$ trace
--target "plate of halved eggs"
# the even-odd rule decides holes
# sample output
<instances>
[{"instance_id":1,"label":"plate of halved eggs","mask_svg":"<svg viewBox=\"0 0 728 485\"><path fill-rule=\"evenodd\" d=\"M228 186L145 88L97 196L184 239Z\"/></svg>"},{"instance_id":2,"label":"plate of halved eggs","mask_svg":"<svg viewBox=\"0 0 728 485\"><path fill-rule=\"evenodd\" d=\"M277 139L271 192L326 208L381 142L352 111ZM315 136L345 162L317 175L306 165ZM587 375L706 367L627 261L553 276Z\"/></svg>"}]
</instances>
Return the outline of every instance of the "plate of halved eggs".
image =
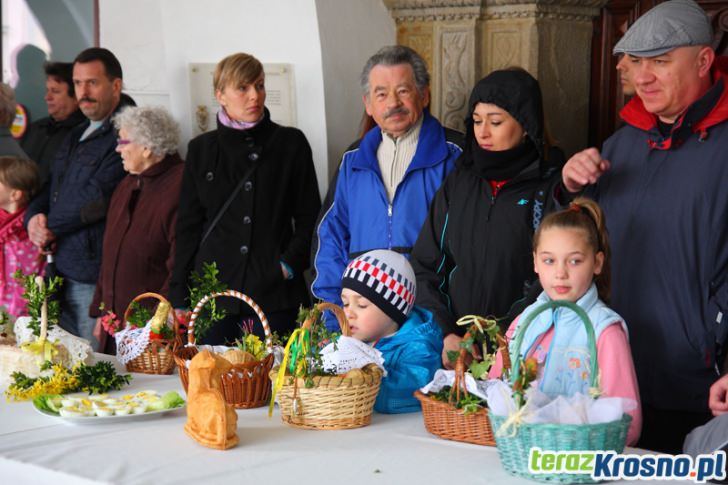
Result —
<instances>
[{"instance_id":1,"label":"plate of halved eggs","mask_svg":"<svg viewBox=\"0 0 728 485\"><path fill-rule=\"evenodd\" d=\"M162 394L153 390L146 390L131 394L110 395L106 394L92 395L80 394L58 395L45 395L36 397L33 401L33 405L36 411L44 415L60 418L68 422L83 424L93 424L144 419L170 412L185 407L185 402L176 391L172 391Z\"/></svg>"}]
</instances>

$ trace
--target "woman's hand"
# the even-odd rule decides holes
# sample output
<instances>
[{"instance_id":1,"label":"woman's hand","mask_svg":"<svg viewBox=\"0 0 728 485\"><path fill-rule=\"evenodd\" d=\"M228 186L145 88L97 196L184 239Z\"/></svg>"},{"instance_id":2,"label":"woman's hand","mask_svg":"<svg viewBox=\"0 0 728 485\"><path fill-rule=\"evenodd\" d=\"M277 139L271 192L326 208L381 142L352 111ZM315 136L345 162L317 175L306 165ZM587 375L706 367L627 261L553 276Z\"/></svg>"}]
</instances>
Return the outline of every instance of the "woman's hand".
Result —
<instances>
[{"instance_id":1,"label":"woman's hand","mask_svg":"<svg viewBox=\"0 0 728 485\"><path fill-rule=\"evenodd\" d=\"M463 338L455 334L448 334L443 341L442 361L444 369L454 369L454 363L450 362L448 355L448 351L459 351L460 347L459 346L463 339Z\"/></svg>"},{"instance_id":2,"label":"woman's hand","mask_svg":"<svg viewBox=\"0 0 728 485\"><path fill-rule=\"evenodd\" d=\"M461 349L460 345L463 340L463 337L453 334L448 334L443 341L442 362L445 369L453 370L455 367L455 362L450 362L448 355L448 351L454 351L459 352ZM478 359L482 358L482 354L478 346L474 344L471 348L470 352L465 355L465 362L466 367L471 363L474 357Z\"/></svg>"},{"instance_id":3,"label":"woman's hand","mask_svg":"<svg viewBox=\"0 0 728 485\"><path fill-rule=\"evenodd\" d=\"M96 339L99 343L99 347L96 350L102 353L105 347L106 341L108 336L107 332L103 329L100 317L96 319L96 323L92 334Z\"/></svg>"}]
</instances>

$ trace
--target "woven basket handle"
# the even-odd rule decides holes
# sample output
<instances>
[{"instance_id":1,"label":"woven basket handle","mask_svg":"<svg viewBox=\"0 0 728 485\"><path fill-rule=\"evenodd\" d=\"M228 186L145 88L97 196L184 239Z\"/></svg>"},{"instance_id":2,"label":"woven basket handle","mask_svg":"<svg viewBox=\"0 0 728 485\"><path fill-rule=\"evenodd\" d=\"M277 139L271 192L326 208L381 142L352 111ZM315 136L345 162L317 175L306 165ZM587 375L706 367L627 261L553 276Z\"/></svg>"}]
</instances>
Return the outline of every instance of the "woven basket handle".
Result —
<instances>
[{"instance_id":1,"label":"woven basket handle","mask_svg":"<svg viewBox=\"0 0 728 485\"><path fill-rule=\"evenodd\" d=\"M314 307L319 311L323 312L327 310L332 311L336 318L343 336L351 336L349 325L344 311L340 306L326 302L321 302ZM310 330L318 319L310 317L303 322L302 329Z\"/></svg>"},{"instance_id":2,"label":"woven basket handle","mask_svg":"<svg viewBox=\"0 0 728 485\"><path fill-rule=\"evenodd\" d=\"M460 400L461 389L465 396L469 396L465 383L465 369L466 371L465 361L466 355L472 352L464 348L460 348L455 367L455 377L453 385L450 392L450 402L456 402ZM511 361L508 349L508 345L506 340L500 333L496 333L497 351L501 354L503 369L511 369ZM463 340L466 340L474 335L481 329L476 325L472 325L464 335ZM483 323L485 323L485 319L481 317L476 317Z\"/></svg>"},{"instance_id":3,"label":"woven basket handle","mask_svg":"<svg viewBox=\"0 0 728 485\"><path fill-rule=\"evenodd\" d=\"M151 292L146 292L137 296L130 302L125 311L123 317L123 322L128 322L128 319L130 317L132 310L132 304L136 302L140 301L144 299L151 298L157 299L161 303L165 303L169 306L168 317L172 317L174 335L176 339L178 335L178 322L176 316L175 318L174 310L170 302L163 296L159 294Z\"/></svg>"},{"instance_id":4,"label":"woven basket handle","mask_svg":"<svg viewBox=\"0 0 728 485\"><path fill-rule=\"evenodd\" d=\"M593 326L588 316L584 310L574 303L562 300L556 300L547 302L535 308L520 325L515 338L514 349L516 353L515 363L511 377L511 385L517 382L520 376L520 364L523 359L520 350L526 330L537 316L541 313L550 309L554 310L561 307L567 308L573 311L578 315L585 327L588 343L588 348L590 355L590 387L597 387L598 383L598 368L596 342Z\"/></svg>"},{"instance_id":5,"label":"woven basket handle","mask_svg":"<svg viewBox=\"0 0 728 485\"><path fill-rule=\"evenodd\" d=\"M188 327L188 342L187 346L194 346L196 342L194 334L194 326L197 319L205 304L212 299L221 296L226 296L236 298L247 304L255 313L259 319L264 329L265 341L266 349L268 353L272 353L272 338L269 324L266 316L260 307L248 296L240 292L233 290L227 290L207 295L200 299L193 310L190 319Z\"/></svg>"}]
</instances>

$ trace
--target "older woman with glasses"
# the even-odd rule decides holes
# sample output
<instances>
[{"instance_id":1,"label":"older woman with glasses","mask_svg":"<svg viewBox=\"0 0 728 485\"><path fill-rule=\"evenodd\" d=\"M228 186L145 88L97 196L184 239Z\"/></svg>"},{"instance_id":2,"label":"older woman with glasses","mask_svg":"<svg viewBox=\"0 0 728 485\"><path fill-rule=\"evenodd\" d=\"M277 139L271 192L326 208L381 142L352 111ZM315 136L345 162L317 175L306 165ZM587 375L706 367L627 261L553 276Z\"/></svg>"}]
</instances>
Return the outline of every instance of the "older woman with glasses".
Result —
<instances>
[{"instance_id":1,"label":"older woman with glasses","mask_svg":"<svg viewBox=\"0 0 728 485\"><path fill-rule=\"evenodd\" d=\"M159 107L130 107L119 113L113 120L119 132L116 151L121 155L124 169L129 174L118 185L110 201L103 244L101 269L90 311L92 317L102 317L101 305L120 316L134 297L143 292L155 292L167 296L173 264L177 207L184 164L176 152L179 142L179 127L167 111ZM107 339L97 322L96 332L107 345L100 347L111 353L115 351L112 339Z\"/></svg>"}]
</instances>

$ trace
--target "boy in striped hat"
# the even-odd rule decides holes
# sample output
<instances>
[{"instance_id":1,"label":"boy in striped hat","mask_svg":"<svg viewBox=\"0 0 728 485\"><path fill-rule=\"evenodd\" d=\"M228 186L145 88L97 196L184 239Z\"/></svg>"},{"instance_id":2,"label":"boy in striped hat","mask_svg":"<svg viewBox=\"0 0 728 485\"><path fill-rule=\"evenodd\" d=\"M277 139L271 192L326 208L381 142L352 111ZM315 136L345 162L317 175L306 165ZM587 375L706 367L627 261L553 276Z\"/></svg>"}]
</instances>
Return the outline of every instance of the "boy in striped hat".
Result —
<instances>
[{"instance_id":1,"label":"boy in striped hat","mask_svg":"<svg viewBox=\"0 0 728 485\"><path fill-rule=\"evenodd\" d=\"M342 280L342 301L351 331L351 336L368 343L383 353L387 375L382 382L375 406L376 411L384 413L399 413L419 411L421 406L412 393L431 381L436 370L440 368L440 357L442 350L442 334L439 326L434 323L430 312L414 305L416 290L416 282L414 272L409 262L403 255L387 250L372 250L354 259L347 265Z\"/></svg>"}]
</instances>

